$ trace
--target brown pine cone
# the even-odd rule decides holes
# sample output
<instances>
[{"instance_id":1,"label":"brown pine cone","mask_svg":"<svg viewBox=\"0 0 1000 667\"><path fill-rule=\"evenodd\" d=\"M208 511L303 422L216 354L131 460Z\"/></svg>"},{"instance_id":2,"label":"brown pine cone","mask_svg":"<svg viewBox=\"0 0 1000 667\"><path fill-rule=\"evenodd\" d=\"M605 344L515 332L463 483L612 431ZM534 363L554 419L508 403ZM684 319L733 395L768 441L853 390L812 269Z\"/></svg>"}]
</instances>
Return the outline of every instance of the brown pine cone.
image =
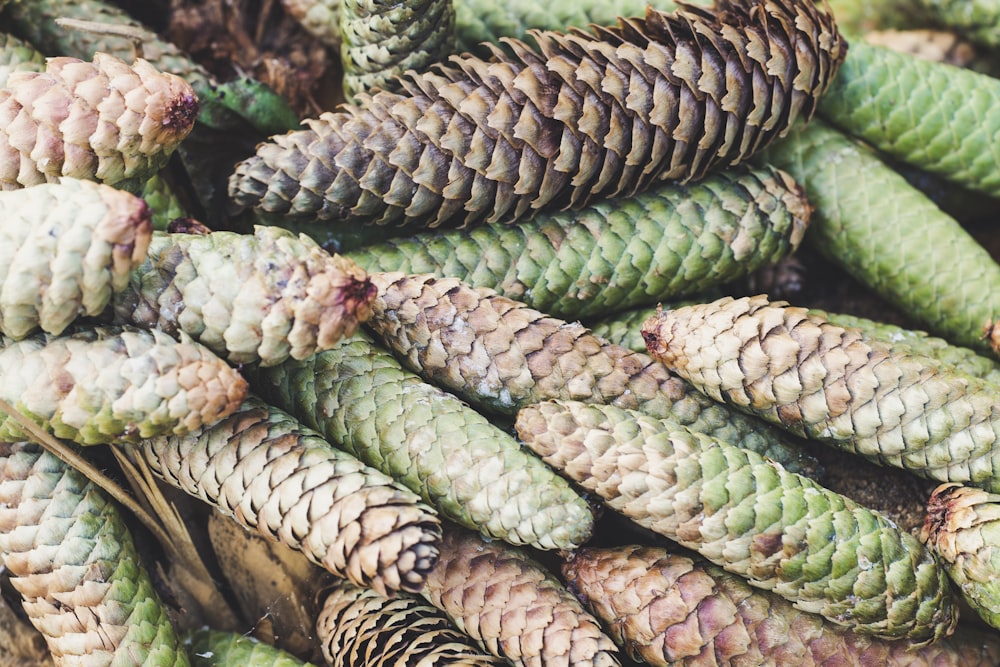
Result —
<instances>
[{"instance_id":1,"label":"brown pine cone","mask_svg":"<svg viewBox=\"0 0 1000 667\"><path fill-rule=\"evenodd\" d=\"M488 61L467 55L453 57L448 66L406 76L401 94L385 92L359 97L359 104L308 122L310 129L276 137L260 146L256 155L238 165L229 185L236 205L292 216L382 224L415 222L434 224L511 221L544 207L580 208L595 198L634 194L655 181L699 178L711 169L737 163L785 132L798 117L809 117L847 52L831 15L811 0L719 1L715 11L685 5L672 15L649 9L645 18L620 19L618 25L588 32L533 32L539 51L513 38Z\"/></svg>"}]
</instances>

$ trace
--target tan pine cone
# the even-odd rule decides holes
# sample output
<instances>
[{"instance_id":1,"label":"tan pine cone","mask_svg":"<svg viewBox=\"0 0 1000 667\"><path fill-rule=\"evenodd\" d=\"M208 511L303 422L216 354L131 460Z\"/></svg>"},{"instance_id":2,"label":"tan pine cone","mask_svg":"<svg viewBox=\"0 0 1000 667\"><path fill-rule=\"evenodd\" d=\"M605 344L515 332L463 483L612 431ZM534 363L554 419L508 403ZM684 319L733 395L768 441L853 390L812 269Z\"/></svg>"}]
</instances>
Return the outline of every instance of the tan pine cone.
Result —
<instances>
[{"instance_id":1,"label":"tan pine cone","mask_svg":"<svg viewBox=\"0 0 1000 667\"><path fill-rule=\"evenodd\" d=\"M180 77L160 72L141 58L131 65L111 55L96 53L92 63L69 57L50 58L44 72L18 72L9 77L6 86L0 90L0 189L7 190L58 180L61 175L124 186L137 185L160 168L179 143L192 129L199 105L193 89Z\"/></svg>"}]
</instances>

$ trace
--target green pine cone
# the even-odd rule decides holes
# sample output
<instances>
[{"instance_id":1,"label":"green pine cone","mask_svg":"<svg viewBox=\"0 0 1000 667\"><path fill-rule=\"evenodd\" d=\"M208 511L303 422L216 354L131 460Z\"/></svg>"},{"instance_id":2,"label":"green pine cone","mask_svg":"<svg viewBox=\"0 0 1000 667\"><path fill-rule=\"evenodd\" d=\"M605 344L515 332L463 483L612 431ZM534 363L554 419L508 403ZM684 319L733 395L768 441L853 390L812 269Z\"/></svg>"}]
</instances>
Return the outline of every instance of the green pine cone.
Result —
<instances>
[{"instance_id":1,"label":"green pine cone","mask_svg":"<svg viewBox=\"0 0 1000 667\"><path fill-rule=\"evenodd\" d=\"M238 373L204 347L191 341L179 342L160 332L101 327L58 337L40 333L18 341L0 340L0 398L56 436L85 445L126 442L135 443L144 438L168 434L183 435L223 418L235 411L247 393L247 383ZM0 418L0 441L23 438L22 431L12 417Z\"/></svg>"},{"instance_id":2,"label":"green pine cone","mask_svg":"<svg viewBox=\"0 0 1000 667\"><path fill-rule=\"evenodd\" d=\"M221 231L204 234L154 233L144 262L131 273L129 286L114 296L113 305L116 322L165 331L172 335L185 333L234 364L259 362L267 366L279 363L289 357L300 359L330 347L343 337L351 335L370 314L375 291L366 274L344 257L329 254L309 238L275 227L256 227L254 235Z\"/></svg>"},{"instance_id":3,"label":"green pine cone","mask_svg":"<svg viewBox=\"0 0 1000 667\"><path fill-rule=\"evenodd\" d=\"M474 287L486 287L552 316L571 320L599 316L636 306L651 305L734 280L795 251L807 227L811 211L803 193L786 174L775 169L735 167L688 185L667 184L627 199L597 203L581 211L542 214L515 226L486 225L470 230L427 232L405 239L392 239L351 252L350 256L366 270L432 274L457 278Z\"/></svg>"},{"instance_id":4,"label":"green pine cone","mask_svg":"<svg viewBox=\"0 0 1000 667\"><path fill-rule=\"evenodd\" d=\"M763 295L738 299L727 297L714 302L657 313L642 328L650 353L706 394L795 433L865 457L878 464L899 467L930 479L967 483L1000 493L1000 412L996 385L876 341L869 341L860 330L837 326L783 302L771 303Z\"/></svg>"},{"instance_id":5,"label":"green pine cone","mask_svg":"<svg viewBox=\"0 0 1000 667\"><path fill-rule=\"evenodd\" d=\"M314 663L303 662L290 653L260 641L250 636L204 628L184 634L184 643L190 654L192 667L315 667Z\"/></svg>"},{"instance_id":6,"label":"green pine cone","mask_svg":"<svg viewBox=\"0 0 1000 667\"><path fill-rule=\"evenodd\" d=\"M0 87L5 86L9 75L15 72L24 71L40 72L45 70L45 58L43 54L35 49L31 44L12 35L0 32Z\"/></svg>"},{"instance_id":7,"label":"green pine cone","mask_svg":"<svg viewBox=\"0 0 1000 667\"><path fill-rule=\"evenodd\" d=\"M885 517L757 455L679 426L650 436L628 410L572 402L548 402L522 409L515 425L522 442L587 490L598 493L609 507L641 525L698 552L717 565L791 601L800 610L815 613L855 631L885 638L929 642L952 633L958 617L946 574L927 549Z\"/></svg>"},{"instance_id":8,"label":"green pine cone","mask_svg":"<svg viewBox=\"0 0 1000 667\"><path fill-rule=\"evenodd\" d=\"M765 150L759 158L789 172L804 189L815 209L806 242L869 288L934 333L956 344L987 352L989 345L982 337L983 327L1000 314L1000 266L970 234L871 152L816 119L807 126L794 129L786 139Z\"/></svg>"},{"instance_id":9,"label":"green pine cone","mask_svg":"<svg viewBox=\"0 0 1000 667\"><path fill-rule=\"evenodd\" d=\"M185 667L190 663L171 624L167 610L156 593L116 504L84 475L33 443L0 443L0 556L15 588L22 594L26 613L45 638L56 664L86 667L132 665L147 667Z\"/></svg>"},{"instance_id":10,"label":"green pine cone","mask_svg":"<svg viewBox=\"0 0 1000 667\"><path fill-rule=\"evenodd\" d=\"M975 42L993 48L1000 46L1000 3L996 0L911 0L918 10L935 23L960 34Z\"/></svg>"},{"instance_id":11,"label":"green pine cone","mask_svg":"<svg viewBox=\"0 0 1000 667\"><path fill-rule=\"evenodd\" d=\"M919 538L937 554L964 598L983 621L994 628L1000 628L1000 580L996 577L1000 567L1000 495L956 484L944 484L935 489L928 502L927 515Z\"/></svg>"},{"instance_id":12,"label":"green pine cone","mask_svg":"<svg viewBox=\"0 0 1000 667\"><path fill-rule=\"evenodd\" d=\"M127 286L130 272L144 260L152 231L150 210L143 200L124 191L90 181L65 178L56 183L44 183L28 188L0 192L0 333L19 340L38 328L57 335L79 316L99 316L111 300L113 291L121 291Z\"/></svg>"},{"instance_id":13,"label":"green pine cone","mask_svg":"<svg viewBox=\"0 0 1000 667\"><path fill-rule=\"evenodd\" d=\"M818 107L822 117L846 133L863 139L887 155L968 188L994 196L1000 195L1000 148L996 148L994 139L1000 132L1000 79L943 63L936 63L857 40L852 43L851 51Z\"/></svg>"},{"instance_id":14,"label":"green pine cone","mask_svg":"<svg viewBox=\"0 0 1000 667\"><path fill-rule=\"evenodd\" d=\"M152 176L144 185L139 195L148 205L152 214L153 229L160 231L166 231L170 222L178 218L188 217L188 213L182 204L168 181L161 172Z\"/></svg>"},{"instance_id":15,"label":"green pine cone","mask_svg":"<svg viewBox=\"0 0 1000 667\"><path fill-rule=\"evenodd\" d=\"M398 90L400 86L394 79L408 70L423 71L436 62L443 61L454 50L455 14L452 0L408 0L404 2L388 2L384 0L343 0L340 5L341 59L344 71L343 81L345 96L349 102L355 102L359 93L371 92L375 89Z\"/></svg>"},{"instance_id":16,"label":"green pine cone","mask_svg":"<svg viewBox=\"0 0 1000 667\"><path fill-rule=\"evenodd\" d=\"M395 358L358 333L329 350L302 361L289 361L257 372L253 387L271 403L289 412L338 446L415 491L447 519L514 544L527 544L544 549L572 549L586 541L592 531L593 517L586 503L563 480L513 439L456 397L422 382L417 376L403 369Z\"/></svg>"}]
</instances>

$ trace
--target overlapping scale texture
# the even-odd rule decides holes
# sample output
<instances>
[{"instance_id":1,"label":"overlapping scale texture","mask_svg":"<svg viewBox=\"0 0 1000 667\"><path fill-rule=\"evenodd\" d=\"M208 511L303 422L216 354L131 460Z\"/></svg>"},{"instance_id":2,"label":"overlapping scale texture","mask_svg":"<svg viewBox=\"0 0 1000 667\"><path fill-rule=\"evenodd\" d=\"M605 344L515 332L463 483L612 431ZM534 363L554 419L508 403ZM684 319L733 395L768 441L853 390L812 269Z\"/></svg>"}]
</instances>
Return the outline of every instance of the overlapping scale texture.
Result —
<instances>
[{"instance_id":1,"label":"overlapping scale texture","mask_svg":"<svg viewBox=\"0 0 1000 667\"><path fill-rule=\"evenodd\" d=\"M137 552L136 546L116 504L81 473L33 443L4 443L0 443L0 555L14 587L21 593L28 616L45 637L56 664L84 667L109 667L113 665L133 665L145 667L188 667L188 658L172 626L167 609L158 596Z\"/></svg>"},{"instance_id":2,"label":"overlapping scale texture","mask_svg":"<svg viewBox=\"0 0 1000 667\"><path fill-rule=\"evenodd\" d=\"M140 59L131 65L112 55L97 53L92 63L69 57L49 58L44 72L18 72L9 76L6 86L0 90L0 191L55 181L64 176L100 181L110 185L137 186L164 165L171 154L192 129L199 105L192 88L179 77L158 71L148 62Z\"/></svg>"},{"instance_id":3,"label":"overlapping scale texture","mask_svg":"<svg viewBox=\"0 0 1000 667\"><path fill-rule=\"evenodd\" d=\"M145 201L127 192L89 181L65 178L56 183L48 183L28 188L0 192L0 333L19 339L39 328L58 335L78 316L98 316L111 301L112 292L124 289L134 268L144 259L152 232L151 212Z\"/></svg>"},{"instance_id":4,"label":"overlapping scale texture","mask_svg":"<svg viewBox=\"0 0 1000 667\"><path fill-rule=\"evenodd\" d=\"M728 296L715 302L660 312L643 324L643 334L651 353L707 394L794 432L863 456L879 464L903 468L928 478L969 484L1000 493L1000 405L994 384L950 369L924 357L895 351L890 345L868 341L860 330L837 326L783 302L770 303L765 295L735 299Z\"/></svg>"},{"instance_id":5,"label":"overlapping scale texture","mask_svg":"<svg viewBox=\"0 0 1000 667\"><path fill-rule=\"evenodd\" d=\"M140 450L152 469L175 486L214 505L247 528L304 553L310 560L339 576L383 593L399 590L420 590L425 576L437 558L440 527L436 515L414 493L350 455L337 449L289 416L251 396L233 416L188 436L154 438L141 443Z\"/></svg>"},{"instance_id":6,"label":"overlapping scale texture","mask_svg":"<svg viewBox=\"0 0 1000 667\"><path fill-rule=\"evenodd\" d=\"M230 193L236 206L301 217L383 224L420 221L429 224L511 221L543 208L578 208L597 198L634 194L657 180L699 178L712 169L737 163L782 134L797 118L810 116L847 50L831 16L815 2L784 0L744 3L725 0L713 11L688 6L670 15L650 9L644 19L622 19L617 26L568 33L536 32L537 52L513 39L489 61L469 56L454 57L447 66L408 76L401 94L382 92L308 123L309 129L275 137L239 165L230 179Z\"/></svg>"},{"instance_id":7,"label":"overlapping scale texture","mask_svg":"<svg viewBox=\"0 0 1000 667\"><path fill-rule=\"evenodd\" d=\"M547 402L520 410L515 427L522 442L584 488L594 492L611 508L644 527L695 550L717 565L789 600L801 611L815 613L855 631L883 638L928 642L951 634L957 621L957 607L946 573L926 548L887 518L753 453L680 427L649 436L625 410L576 402Z\"/></svg>"}]
</instances>

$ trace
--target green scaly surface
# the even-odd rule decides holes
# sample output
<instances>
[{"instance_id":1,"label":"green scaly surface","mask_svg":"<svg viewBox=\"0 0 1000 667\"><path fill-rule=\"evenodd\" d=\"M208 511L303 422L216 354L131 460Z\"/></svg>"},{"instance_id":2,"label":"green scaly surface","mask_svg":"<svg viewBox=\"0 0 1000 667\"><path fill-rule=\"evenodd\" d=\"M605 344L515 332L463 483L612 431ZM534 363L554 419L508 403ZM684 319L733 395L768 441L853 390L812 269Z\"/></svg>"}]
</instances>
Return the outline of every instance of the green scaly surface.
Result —
<instances>
[{"instance_id":1,"label":"green scaly surface","mask_svg":"<svg viewBox=\"0 0 1000 667\"><path fill-rule=\"evenodd\" d=\"M29 614L55 654L62 654L63 663L91 667L99 665L131 665L149 667L186 667L189 662L169 619L167 609L159 599L116 504L81 473L38 446L30 443L4 444L0 446L0 526L0 552L12 576L12 584L30 596Z\"/></svg>"},{"instance_id":2,"label":"green scaly surface","mask_svg":"<svg viewBox=\"0 0 1000 667\"><path fill-rule=\"evenodd\" d=\"M592 529L593 517L585 501L570 488L569 484L524 449L514 439L456 397L421 381L417 375L403 369L395 358L360 333L313 357L257 370L254 384L261 395L361 460L409 487L446 517L459 524L515 544L527 544L545 549L572 549L586 541Z\"/></svg>"},{"instance_id":3,"label":"green scaly surface","mask_svg":"<svg viewBox=\"0 0 1000 667\"><path fill-rule=\"evenodd\" d=\"M19 71L42 72L45 68L45 60L44 55L27 42L12 35L0 32L0 87L5 86L9 75Z\"/></svg>"},{"instance_id":4,"label":"green scaly surface","mask_svg":"<svg viewBox=\"0 0 1000 667\"><path fill-rule=\"evenodd\" d=\"M670 184L631 198L598 203L584 210L543 214L518 225L486 225L471 229L422 233L405 239L392 239L349 253L367 271L396 271L455 277L474 287L487 287L553 316L565 319L602 316L624 309L695 293L737 278L788 255L798 246L805 228L805 203L793 184L774 169L736 167L689 185Z\"/></svg>"},{"instance_id":5,"label":"green scaly surface","mask_svg":"<svg viewBox=\"0 0 1000 667\"><path fill-rule=\"evenodd\" d=\"M1000 47L1000 2L996 0L911 0L921 13L943 27L951 29L973 41L991 47Z\"/></svg>"},{"instance_id":6,"label":"green scaly surface","mask_svg":"<svg viewBox=\"0 0 1000 667\"><path fill-rule=\"evenodd\" d=\"M984 324L1000 315L1000 267L983 247L956 222L870 151L815 119L806 126L794 127L789 136L771 146L756 158L790 172L803 187L816 210L805 240L865 285L936 334L962 346L988 352L989 346L982 338Z\"/></svg>"},{"instance_id":7,"label":"green scaly surface","mask_svg":"<svg viewBox=\"0 0 1000 667\"><path fill-rule=\"evenodd\" d=\"M950 634L958 617L946 572L922 544L883 516L755 454L676 425L651 434L637 413L613 407L549 401L521 411L516 427L524 442L552 465L604 499L608 506L639 524L695 550L717 565L793 602L801 610L819 614L854 631L890 639L906 638L927 642Z\"/></svg>"},{"instance_id":8,"label":"green scaly surface","mask_svg":"<svg viewBox=\"0 0 1000 667\"><path fill-rule=\"evenodd\" d=\"M818 112L825 119L846 133L863 139L887 155L971 189L1000 197L1000 85L1000 79L942 63L933 62L854 40L836 77L819 103Z\"/></svg>"},{"instance_id":9,"label":"green scaly surface","mask_svg":"<svg viewBox=\"0 0 1000 667\"><path fill-rule=\"evenodd\" d=\"M204 628L186 633L184 641L190 653L192 667L316 667L311 663L302 661L286 651L277 648L248 636Z\"/></svg>"}]
</instances>

